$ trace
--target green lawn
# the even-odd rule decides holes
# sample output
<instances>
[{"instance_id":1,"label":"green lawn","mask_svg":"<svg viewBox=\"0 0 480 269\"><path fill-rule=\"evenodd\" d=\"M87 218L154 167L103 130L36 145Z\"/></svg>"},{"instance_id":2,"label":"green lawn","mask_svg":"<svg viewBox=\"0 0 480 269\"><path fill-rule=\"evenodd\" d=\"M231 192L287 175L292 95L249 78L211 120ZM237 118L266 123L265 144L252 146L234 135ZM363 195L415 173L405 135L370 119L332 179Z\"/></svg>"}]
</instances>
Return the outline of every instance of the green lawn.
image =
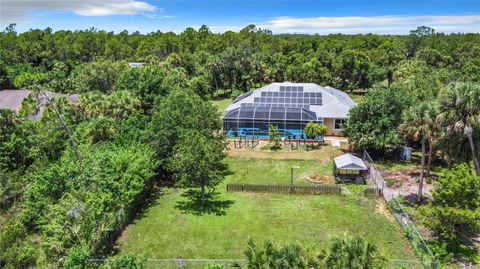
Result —
<instances>
[{"instance_id":1,"label":"green lawn","mask_svg":"<svg viewBox=\"0 0 480 269\"><path fill-rule=\"evenodd\" d=\"M358 104L359 103L363 100L364 96L364 93L348 92L347 92L350 97L351 97L354 102Z\"/></svg>"},{"instance_id":2,"label":"green lawn","mask_svg":"<svg viewBox=\"0 0 480 269\"><path fill-rule=\"evenodd\" d=\"M216 99L211 101L218 109L218 110L223 117L224 112L226 108L232 101L231 99L227 98L223 99Z\"/></svg>"},{"instance_id":3,"label":"green lawn","mask_svg":"<svg viewBox=\"0 0 480 269\"><path fill-rule=\"evenodd\" d=\"M227 178L227 182L238 183L267 184L279 184L286 185L290 184L291 174L291 168L294 167L294 183L297 185L311 185L307 178L311 178L317 175L324 175L332 179L333 175L332 171L333 165L333 161L323 163L318 160L294 160L257 159L234 157L227 157L227 163L234 174ZM333 181L328 183L334 183Z\"/></svg>"},{"instance_id":4,"label":"green lawn","mask_svg":"<svg viewBox=\"0 0 480 269\"><path fill-rule=\"evenodd\" d=\"M397 224L383 214L379 200L365 197L362 193L364 186L349 186L351 193L345 196L309 196L272 194L226 193L225 186L227 182L288 183L291 165L299 166L296 178L297 183L308 184L299 179L303 175L319 172L329 173L329 165L318 165L318 161L284 160L262 160L228 156L227 160L233 173L218 187L219 194L210 210L212 214L199 215L187 198L183 197L184 190L174 189L167 189L145 213L126 229L118 243L120 250L138 253L144 253L151 258L196 258L229 259L242 258L246 240L251 237L257 240L271 239L278 243L296 242L308 246L325 247L331 236L347 232L362 235L378 245L380 249L390 257L400 259L411 259L415 258Z\"/></svg>"}]
</instances>

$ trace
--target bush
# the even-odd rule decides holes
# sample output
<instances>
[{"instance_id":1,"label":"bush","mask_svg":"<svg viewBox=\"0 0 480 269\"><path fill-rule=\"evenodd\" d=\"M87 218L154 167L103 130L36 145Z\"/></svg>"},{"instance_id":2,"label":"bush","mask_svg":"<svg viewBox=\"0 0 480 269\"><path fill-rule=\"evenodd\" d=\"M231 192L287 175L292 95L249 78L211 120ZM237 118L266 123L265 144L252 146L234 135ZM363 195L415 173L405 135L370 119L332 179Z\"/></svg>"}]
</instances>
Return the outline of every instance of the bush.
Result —
<instances>
[{"instance_id":1,"label":"bush","mask_svg":"<svg viewBox=\"0 0 480 269\"><path fill-rule=\"evenodd\" d=\"M392 187L395 183L395 180L392 178L388 178L386 182L386 184L388 187Z\"/></svg>"},{"instance_id":2,"label":"bush","mask_svg":"<svg viewBox=\"0 0 480 269\"><path fill-rule=\"evenodd\" d=\"M471 174L467 165L456 165L452 170L446 170L440 175L438 184L433 193L431 203L424 209L426 217L425 225L440 237L440 241L446 244L443 252L452 252L470 255L471 251L467 250L473 245L473 239L479 235L480 231L480 191L479 193L480 184L477 177Z\"/></svg>"},{"instance_id":3,"label":"bush","mask_svg":"<svg viewBox=\"0 0 480 269\"><path fill-rule=\"evenodd\" d=\"M364 268L377 269L384 268L385 263L385 259L376 246L360 236L353 237L348 235L337 236L332 239L330 247L326 250L325 250L320 254L320 258L324 261L326 268L331 269L356 268Z\"/></svg>"},{"instance_id":4,"label":"bush","mask_svg":"<svg viewBox=\"0 0 480 269\"><path fill-rule=\"evenodd\" d=\"M272 143L271 150L277 150L281 149L281 139L277 126L273 125L270 125L269 128L269 141Z\"/></svg>"},{"instance_id":5,"label":"bush","mask_svg":"<svg viewBox=\"0 0 480 269\"><path fill-rule=\"evenodd\" d=\"M448 251L447 249L447 245L446 243L432 242L428 244L428 245L435 257L435 259L443 263L449 263L452 261L454 254Z\"/></svg>"},{"instance_id":6,"label":"bush","mask_svg":"<svg viewBox=\"0 0 480 269\"><path fill-rule=\"evenodd\" d=\"M36 261L36 251L29 241L24 241L27 231L22 222L15 218L12 218L3 224L2 230L0 232L0 268L28 268L34 266Z\"/></svg>"},{"instance_id":7,"label":"bush","mask_svg":"<svg viewBox=\"0 0 480 269\"><path fill-rule=\"evenodd\" d=\"M142 269L146 268L146 263L147 259L143 256L138 256L133 254L127 253L128 254L123 254L119 256L109 259L106 264L103 265L102 268L107 269Z\"/></svg>"},{"instance_id":8,"label":"bush","mask_svg":"<svg viewBox=\"0 0 480 269\"><path fill-rule=\"evenodd\" d=\"M280 269L284 268L295 269L318 268L319 264L317 260L308 249L303 248L301 245L291 244L279 247L277 247L272 241L266 241L261 245L257 245L253 240L249 239L247 243L247 247L244 253L246 259L246 263L244 267L237 263L233 263L233 267L238 268L265 268Z\"/></svg>"},{"instance_id":9,"label":"bush","mask_svg":"<svg viewBox=\"0 0 480 269\"><path fill-rule=\"evenodd\" d=\"M89 250L85 247L80 246L76 246L71 249L68 253L64 263L64 268L67 269L82 269L86 267L88 258L89 258Z\"/></svg>"},{"instance_id":10,"label":"bush","mask_svg":"<svg viewBox=\"0 0 480 269\"><path fill-rule=\"evenodd\" d=\"M226 269L225 265L216 263L209 263L203 268L206 269Z\"/></svg>"},{"instance_id":11,"label":"bush","mask_svg":"<svg viewBox=\"0 0 480 269\"><path fill-rule=\"evenodd\" d=\"M231 99L233 99L233 100L239 96L244 93L244 92L238 89L234 89L231 94Z\"/></svg>"}]
</instances>

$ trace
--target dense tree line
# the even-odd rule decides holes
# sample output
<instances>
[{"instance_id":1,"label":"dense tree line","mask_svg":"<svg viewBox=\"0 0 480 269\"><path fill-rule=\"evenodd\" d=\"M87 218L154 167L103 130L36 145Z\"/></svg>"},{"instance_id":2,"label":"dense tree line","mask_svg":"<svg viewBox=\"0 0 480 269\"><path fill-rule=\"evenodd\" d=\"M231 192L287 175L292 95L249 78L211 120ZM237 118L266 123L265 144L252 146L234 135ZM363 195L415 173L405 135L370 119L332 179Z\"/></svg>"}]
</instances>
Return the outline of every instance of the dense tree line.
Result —
<instances>
[{"instance_id":1,"label":"dense tree line","mask_svg":"<svg viewBox=\"0 0 480 269\"><path fill-rule=\"evenodd\" d=\"M37 29L22 33L17 33L13 24L0 34L0 84L2 88L21 87L28 86L28 81L34 79L49 82L50 87L61 92L104 90L110 88L118 76L122 61L165 62L172 66L179 74L193 80L202 95L212 95L216 89L239 92L248 90L259 83L275 81L310 82L337 87L343 90L366 89L377 83L391 84L396 81L405 81L414 73L432 76L431 81L439 80L446 81L480 80L480 34L455 34L445 35L427 27L420 27L407 36L351 35L274 35L269 31L249 25L237 33L228 31L222 34L213 34L206 25L198 29L188 28L180 34L159 31L146 34L124 32L116 33L90 29L83 31L53 31L49 28L43 30ZM128 76L143 76L134 72Z\"/></svg>"}]
</instances>

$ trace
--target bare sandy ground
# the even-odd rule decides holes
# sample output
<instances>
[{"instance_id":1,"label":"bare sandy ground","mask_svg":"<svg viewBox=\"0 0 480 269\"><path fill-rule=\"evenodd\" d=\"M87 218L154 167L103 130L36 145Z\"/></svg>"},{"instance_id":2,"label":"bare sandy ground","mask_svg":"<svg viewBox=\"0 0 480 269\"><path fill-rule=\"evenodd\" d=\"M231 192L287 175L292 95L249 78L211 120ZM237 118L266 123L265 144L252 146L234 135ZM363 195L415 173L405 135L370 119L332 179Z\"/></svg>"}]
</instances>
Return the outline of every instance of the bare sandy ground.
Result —
<instances>
[{"instance_id":1,"label":"bare sandy ground","mask_svg":"<svg viewBox=\"0 0 480 269\"><path fill-rule=\"evenodd\" d=\"M260 141L258 145L254 148L234 148L233 143L234 142L230 143L228 153L229 156L249 158L264 159L279 159L277 160L287 159L320 160L323 164L323 162L327 163L337 156L343 154L342 148L331 147L330 141L326 141L326 145L321 146L320 149L310 150L312 151L307 151L303 149L291 150L286 147L285 145L283 149L276 151L262 149L269 141ZM342 142L342 147L344 144Z\"/></svg>"}]
</instances>

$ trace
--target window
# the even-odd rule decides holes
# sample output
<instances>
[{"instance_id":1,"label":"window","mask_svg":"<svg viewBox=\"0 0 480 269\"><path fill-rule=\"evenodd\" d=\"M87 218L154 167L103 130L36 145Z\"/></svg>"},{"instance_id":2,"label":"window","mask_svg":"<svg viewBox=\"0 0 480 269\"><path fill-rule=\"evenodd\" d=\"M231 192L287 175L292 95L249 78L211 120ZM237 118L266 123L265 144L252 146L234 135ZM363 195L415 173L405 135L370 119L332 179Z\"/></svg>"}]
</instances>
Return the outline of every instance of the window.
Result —
<instances>
[{"instance_id":1,"label":"window","mask_svg":"<svg viewBox=\"0 0 480 269\"><path fill-rule=\"evenodd\" d=\"M334 129L337 130L342 129L342 125L346 123L347 121L347 119L335 119L334 125Z\"/></svg>"}]
</instances>

